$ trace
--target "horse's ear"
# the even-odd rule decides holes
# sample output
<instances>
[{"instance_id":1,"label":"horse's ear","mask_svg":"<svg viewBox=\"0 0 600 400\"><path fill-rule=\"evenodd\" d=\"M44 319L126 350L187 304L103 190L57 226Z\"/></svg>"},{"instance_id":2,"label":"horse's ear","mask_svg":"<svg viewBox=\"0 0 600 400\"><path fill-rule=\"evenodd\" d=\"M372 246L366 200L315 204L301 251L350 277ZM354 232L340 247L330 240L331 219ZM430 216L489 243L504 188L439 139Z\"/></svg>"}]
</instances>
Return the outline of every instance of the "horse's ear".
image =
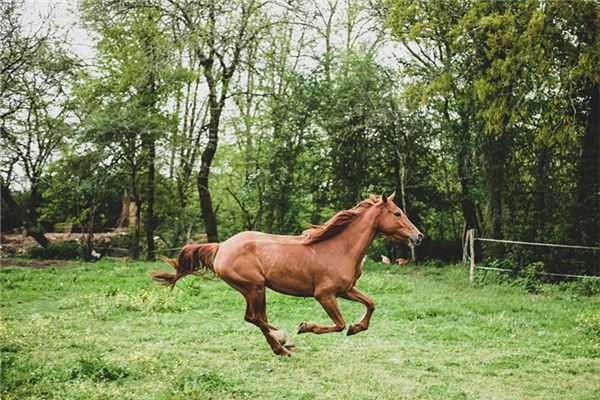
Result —
<instances>
[{"instance_id":1,"label":"horse's ear","mask_svg":"<svg viewBox=\"0 0 600 400\"><path fill-rule=\"evenodd\" d=\"M384 191L381 196L381 199L384 204L387 204L388 202L388 197Z\"/></svg>"},{"instance_id":2,"label":"horse's ear","mask_svg":"<svg viewBox=\"0 0 600 400\"><path fill-rule=\"evenodd\" d=\"M396 192L395 191L390 195L388 197L388 201L393 201L393 200L395 196Z\"/></svg>"}]
</instances>

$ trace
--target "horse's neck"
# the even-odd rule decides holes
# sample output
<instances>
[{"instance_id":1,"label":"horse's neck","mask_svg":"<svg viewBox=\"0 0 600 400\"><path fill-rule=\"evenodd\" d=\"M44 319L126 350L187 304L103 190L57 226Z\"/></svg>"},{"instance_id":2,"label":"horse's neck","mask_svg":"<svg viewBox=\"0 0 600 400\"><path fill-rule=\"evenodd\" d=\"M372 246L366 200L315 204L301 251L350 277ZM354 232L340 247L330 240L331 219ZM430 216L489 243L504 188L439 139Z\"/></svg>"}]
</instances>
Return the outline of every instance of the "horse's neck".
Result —
<instances>
[{"instance_id":1,"label":"horse's neck","mask_svg":"<svg viewBox=\"0 0 600 400\"><path fill-rule=\"evenodd\" d=\"M373 207L347 226L344 230L330 240L337 242L345 254L350 255L353 260L358 264L362 260L373 240L376 233L376 220L379 214L379 210L375 207Z\"/></svg>"}]
</instances>

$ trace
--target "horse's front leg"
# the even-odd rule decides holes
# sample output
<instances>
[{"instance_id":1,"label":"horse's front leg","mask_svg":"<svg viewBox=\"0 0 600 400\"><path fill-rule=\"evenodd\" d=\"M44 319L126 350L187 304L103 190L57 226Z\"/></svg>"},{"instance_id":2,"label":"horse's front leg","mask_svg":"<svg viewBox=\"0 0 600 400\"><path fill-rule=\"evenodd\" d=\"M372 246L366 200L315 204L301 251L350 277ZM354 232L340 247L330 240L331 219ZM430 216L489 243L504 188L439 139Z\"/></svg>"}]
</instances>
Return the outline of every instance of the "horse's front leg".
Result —
<instances>
[{"instance_id":1,"label":"horse's front leg","mask_svg":"<svg viewBox=\"0 0 600 400\"><path fill-rule=\"evenodd\" d=\"M347 335L353 335L360 332L368 329L371 317L373 312L375 308L375 305L373 301L354 287L347 292L341 295L342 298L353 301L363 303L366 307L366 311L363 317L359 323L351 325L348 330Z\"/></svg>"},{"instance_id":2,"label":"horse's front leg","mask_svg":"<svg viewBox=\"0 0 600 400\"><path fill-rule=\"evenodd\" d=\"M346 325L339 309L336 298L334 294L325 295L317 297L317 299L332 320L335 324L335 326L322 326L317 324L307 323L301 323L298 329L298 333L302 333L311 332L317 334L335 332L339 332L345 329Z\"/></svg>"}]
</instances>

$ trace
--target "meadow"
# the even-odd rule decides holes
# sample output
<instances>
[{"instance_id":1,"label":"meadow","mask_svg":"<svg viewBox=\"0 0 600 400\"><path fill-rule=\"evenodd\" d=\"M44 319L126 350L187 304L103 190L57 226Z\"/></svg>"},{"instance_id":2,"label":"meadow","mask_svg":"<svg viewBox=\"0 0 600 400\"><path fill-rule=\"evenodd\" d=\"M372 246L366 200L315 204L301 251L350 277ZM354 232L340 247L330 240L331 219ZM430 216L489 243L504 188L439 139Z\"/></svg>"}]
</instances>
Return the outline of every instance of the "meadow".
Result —
<instances>
[{"instance_id":1,"label":"meadow","mask_svg":"<svg viewBox=\"0 0 600 400\"><path fill-rule=\"evenodd\" d=\"M289 297L268 291L269 322L290 334L298 349L291 359L274 356L257 328L243 321L244 299L222 281L191 277L181 280L172 292L151 282L147 272L167 267L162 263L104 260L96 263L66 262L47 268L21 267L17 259L4 259L1 271L1 397L6 399L432 399L600 399L600 296L584 293L578 285L540 285L534 289L518 282L498 282L494 275L480 275L477 283L469 284L466 269L460 265L437 267L433 265L390 266L368 261L358 287L375 300L377 307L369 330L355 336L295 334L300 321L330 323L316 300ZM363 312L363 306L340 299L340 305L347 323L357 322Z\"/></svg>"}]
</instances>

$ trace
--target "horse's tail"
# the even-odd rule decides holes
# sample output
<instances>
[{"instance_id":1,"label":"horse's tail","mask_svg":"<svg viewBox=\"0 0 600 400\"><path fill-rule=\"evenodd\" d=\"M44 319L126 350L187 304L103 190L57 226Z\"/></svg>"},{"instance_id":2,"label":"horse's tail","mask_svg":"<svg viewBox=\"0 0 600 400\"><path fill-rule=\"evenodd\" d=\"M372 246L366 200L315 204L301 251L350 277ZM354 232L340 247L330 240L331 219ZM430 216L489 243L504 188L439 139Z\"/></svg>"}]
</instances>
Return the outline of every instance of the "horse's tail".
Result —
<instances>
[{"instance_id":1,"label":"horse's tail","mask_svg":"<svg viewBox=\"0 0 600 400\"><path fill-rule=\"evenodd\" d=\"M212 258L215 256L219 248L219 243L210 243L206 244L190 244L183 247L176 259L164 259L173 266L176 272L174 274L162 271L155 271L150 273L150 276L156 281L164 285L173 288L177 281L181 278L188 275L202 275L210 271L214 273L214 267Z\"/></svg>"}]
</instances>

